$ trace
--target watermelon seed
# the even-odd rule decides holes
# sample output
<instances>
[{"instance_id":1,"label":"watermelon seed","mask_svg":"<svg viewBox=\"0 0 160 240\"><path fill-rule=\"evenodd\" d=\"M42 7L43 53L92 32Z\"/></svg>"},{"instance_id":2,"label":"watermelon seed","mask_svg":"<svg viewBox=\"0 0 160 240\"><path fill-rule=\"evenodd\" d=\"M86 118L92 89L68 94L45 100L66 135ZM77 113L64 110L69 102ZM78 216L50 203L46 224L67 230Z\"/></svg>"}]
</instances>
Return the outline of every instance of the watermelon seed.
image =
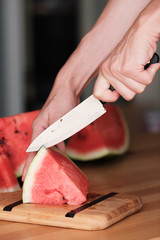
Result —
<instances>
[{"instance_id":1,"label":"watermelon seed","mask_svg":"<svg viewBox=\"0 0 160 240\"><path fill-rule=\"evenodd\" d=\"M6 153L7 157L10 157L12 155L8 152Z\"/></svg>"},{"instance_id":2,"label":"watermelon seed","mask_svg":"<svg viewBox=\"0 0 160 240\"><path fill-rule=\"evenodd\" d=\"M27 136L28 134L28 132L23 133Z\"/></svg>"},{"instance_id":3,"label":"watermelon seed","mask_svg":"<svg viewBox=\"0 0 160 240\"><path fill-rule=\"evenodd\" d=\"M79 138L82 139L86 139L86 136L83 134L79 132L78 135Z\"/></svg>"},{"instance_id":4,"label":"watermelon seed","mask_svg":"<svg viewBox=\"0 0 160 240\"><path fill-rule=\"evenodd\" d=\"M13 132L17 133L20 131L16 130Z\"/></svg>"},{"instance_id":5,"label":"watermelon seed","mask_svg":"<svg viewBox=\"0 0 160 240\"><path fill-rule=\"evenodd\" d=\"M4 144L4 142L5 138L3 136L1 140L0 139L0 144Z\"/></svg>"}]
</instances>

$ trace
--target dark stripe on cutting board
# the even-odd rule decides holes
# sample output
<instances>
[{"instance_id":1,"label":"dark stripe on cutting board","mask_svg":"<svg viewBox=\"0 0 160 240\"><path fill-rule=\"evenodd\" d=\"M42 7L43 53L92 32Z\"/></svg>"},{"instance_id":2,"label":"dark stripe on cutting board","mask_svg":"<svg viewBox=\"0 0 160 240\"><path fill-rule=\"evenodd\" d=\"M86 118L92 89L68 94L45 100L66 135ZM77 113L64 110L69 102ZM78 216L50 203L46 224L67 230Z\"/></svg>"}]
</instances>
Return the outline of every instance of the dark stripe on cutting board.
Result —
<instances>
[{"instance_id":1,"label":"dark stripe on cutting board","mask_svg":"<svg viewBox=\"0 0 160 240\"><path fill-rule=\"evenodd\" d=\"M69 217L73 218L74 217L76 213L80 212L96 204L109 198L118 194L119 193L112 192L108 194L107 194L92 201L86 204L82 205L82 206L77 208L73 210L72 210L65 215L65 217ZM12 211L13 208L23 203L22 200L18 200L20 201L17 201L4 207L3 210L4 211Z\"/></svg>"},{"instance_id":2,"label":"dark stripe on cutting board","mask_svg":"<svg viewBox=\"0 0 160 240\"><path fill-rule=\"evenodd\" d=\"M22 200L18 200L20 201L17 201L4 207L3 210L4 211L12 211L13 208L23 203Z\"/></svg>"},{"instance_id":3,"label":"dark stripe on cutting board","mask_svg":"<svg viewBox=\"0 0 160 240\"><path fill-rule=\"evenodd\" d=\"M107 194L92 201L83 205L82 206L77 208L73 210L72 210L65 215L65 217L69 217L73 218L74 217L76 213L80 212L92 206L93 205L94 205L109 198L118 194L119 193L114 192L110 192L112 193Z\"/></svg>"}]
</instances>

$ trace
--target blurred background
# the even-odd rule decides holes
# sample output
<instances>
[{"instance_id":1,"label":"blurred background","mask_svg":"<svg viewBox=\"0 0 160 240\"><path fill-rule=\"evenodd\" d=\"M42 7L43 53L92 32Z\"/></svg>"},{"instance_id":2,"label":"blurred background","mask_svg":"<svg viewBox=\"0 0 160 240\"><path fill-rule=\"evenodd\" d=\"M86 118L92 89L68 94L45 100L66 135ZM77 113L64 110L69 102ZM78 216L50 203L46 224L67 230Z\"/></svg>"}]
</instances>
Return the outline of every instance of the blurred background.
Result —
<instances>
[{"instance_id":1,"label":"blurred background","mask_svg":"<svg viewBox=\"0 0 160 240\"><path fill-rule=\"evenodd\" d=\"M78 44L80 40L91 28L100 14L107 2L106 0L0 0L0 117L6 116L32 110L39 109L42 107L50 91L58 72ZM137 95L135 99L130 103L126 103L120 98L119 103L124 105L124 111L128 104L138 109L137 114L141 113L143 108L143 117L148 119L156 118L158 129L160 128L160 70L151 85L141 95ZM85 98L91 94L94 82L83 92L82 98ZM129 116L132 120L132 108L129 108ZM160 43L156 52L160 55Z\"/></svg>"}]
</instances>

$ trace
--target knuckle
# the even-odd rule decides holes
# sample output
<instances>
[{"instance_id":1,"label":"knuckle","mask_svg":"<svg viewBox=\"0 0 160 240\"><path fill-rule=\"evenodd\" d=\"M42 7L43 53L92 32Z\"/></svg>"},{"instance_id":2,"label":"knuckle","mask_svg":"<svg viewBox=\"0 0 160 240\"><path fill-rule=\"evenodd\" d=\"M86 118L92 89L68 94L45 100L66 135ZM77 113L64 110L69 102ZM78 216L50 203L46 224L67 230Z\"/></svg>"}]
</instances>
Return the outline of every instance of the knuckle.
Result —
<instances>
[{"instance_id":1,"label":"knuckle","mask_svg":"<svg viewBox=\"0 0 160 240\"><path fill-rule=\"evenodd\" d=\"M119 71L118 70L118 69L116 61L114 63L113 61L111 65L110 66L110 71L114 74Z\"/></svg>"},{"instance_id":2,"label":"knuckle","mask_svg":"<svg viewBox=\"0 0 160 240\"><path fill-rule=\"evenodd\" d=\"M109 68L105 62L101 65L101 70L102 74L104 77L108 75L109 73Z\"/></svg>"},{"instance_id":3,"label":"knuckle","mask_svg":"<svg viewBox=\"0 0 160 240\"><path fill-rule=\"evenodd\" d=\"M113 76L114 78L116 76L119 70L118 71L118 67L116 61L114 62L112 62L108 64L108 62L104 62L101 67L102 74L106 77L109 75Z\"/></svg>"},{"instance_id":4,"label":"knuckle","mask_svg":"<svg viewBox=\"0 0 160 240\"><path fill-rule=\"evenodd\" d=\"M130 76L134 73L132 73L133 71L131 67L129 67L131 66L127 64L123 64L121 67L121 74L125 76Z\"/></svg>"},{"instance_id":5,"label":"knuckle","mask_svg":"<svg viewBox=\"0 0 160 240\"><path fill-rule=\"evenodd\" d=\"M101 93L98 89L94 88L93 91L93 95L95 98L100 99L101 97Z\"/></svg>"},{"instance_id":6,"label":"knuckle","mask_svg":"<svg viewBox=\"0 0 160 240\"><path fill-rule=\"evenodd\" d=\"M115 77L120 76L124 76L131 77L135 75L134 71L133 73L133 68L129 65L131 64L120 64L116 61L112 62L109 65L104 62L102 65L102 72L104 75L104 76L109 74Z\"/></svg>"}]
</instances>

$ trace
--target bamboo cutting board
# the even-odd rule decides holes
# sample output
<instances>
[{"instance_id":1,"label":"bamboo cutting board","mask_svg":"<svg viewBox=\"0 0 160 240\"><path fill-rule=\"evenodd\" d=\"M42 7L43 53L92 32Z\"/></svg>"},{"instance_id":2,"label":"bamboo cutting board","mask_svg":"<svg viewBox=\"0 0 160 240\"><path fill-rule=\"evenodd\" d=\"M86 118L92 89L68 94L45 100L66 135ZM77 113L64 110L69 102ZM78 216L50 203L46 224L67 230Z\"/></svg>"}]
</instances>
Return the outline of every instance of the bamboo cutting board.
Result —
<instances>
[{"instance_id":1,"label":"bamboo cutting board","mask_svg":"<svg viewBox=\"0 0 160 240\"><path fill-rule=\"evenodd\" d=\"M75 206L63 205L59 206L49 205L27 204L23 204L21 198L21 191L10 193L0 193L0 220L4 220L11 221L28 223L61 227L80 229L91 230L97 230L104 229L128 216L138 211L142 208L142 202L140 198L133 195L113 193L103 194L89 194L87 202L80 206Z\"/></svg>"}]
</instances>

